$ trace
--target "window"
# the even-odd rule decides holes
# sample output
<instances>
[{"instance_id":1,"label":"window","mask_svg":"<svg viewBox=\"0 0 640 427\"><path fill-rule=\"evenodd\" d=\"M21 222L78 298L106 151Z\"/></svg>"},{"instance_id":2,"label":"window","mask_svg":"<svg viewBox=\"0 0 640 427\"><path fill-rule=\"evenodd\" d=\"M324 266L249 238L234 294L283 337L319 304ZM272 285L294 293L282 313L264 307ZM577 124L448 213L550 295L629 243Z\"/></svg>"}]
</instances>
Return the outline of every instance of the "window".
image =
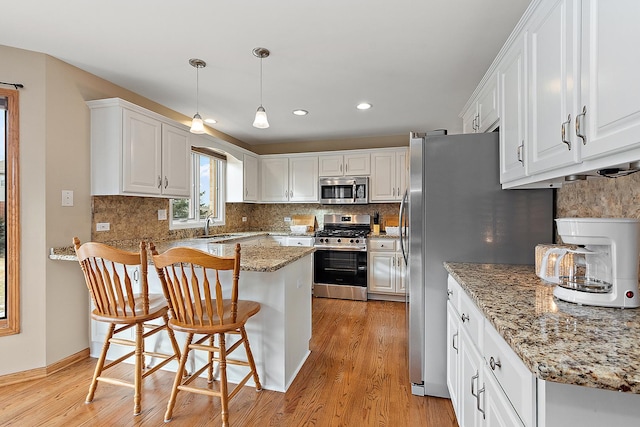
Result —
<instances>
[{"instance_id":1,"label":"window","mask_svg":"<svg viewBox=\"0 0 640 427\"><path fill-rule=\"evenodd\" d=\"M0 233L0 336L19 333L19 231L18 222L19 218L18 153L19 130L18 126L19 122L18 91L14 90L0 89Z\"/></svg>"},{"instance_id":2,"label":"window","mask_svg":"<svg viewBox=\"0 0 640 427\"><path fill-rule=\"evenodd\" d=\"M226 158L210 149L194 147L191 155L192 161L191 195L189 199L173 199L170 204L171 208L172 228L189 228L202 226L206 218L211 218L216 226L224 224L225 178Z\"/></svg>"}]
</instances>

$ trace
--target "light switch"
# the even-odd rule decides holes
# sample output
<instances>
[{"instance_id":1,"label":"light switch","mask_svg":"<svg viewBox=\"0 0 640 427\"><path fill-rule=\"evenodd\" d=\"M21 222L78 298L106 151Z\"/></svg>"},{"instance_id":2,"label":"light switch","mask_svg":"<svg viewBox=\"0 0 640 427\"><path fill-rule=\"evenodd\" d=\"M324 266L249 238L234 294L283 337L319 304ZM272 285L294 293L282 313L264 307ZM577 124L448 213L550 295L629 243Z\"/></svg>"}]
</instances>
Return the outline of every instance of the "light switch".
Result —
<instances>
[{"instance_id":1,"label":"light switch","mask_svg":"<svg viewBox=\"0 0 640 427\"><path fill-rule=\"evenodd\" d=\"M73 206L73 191L71 190L62 190L62 206L67 207Z\"/></svg>"}]
</instances>

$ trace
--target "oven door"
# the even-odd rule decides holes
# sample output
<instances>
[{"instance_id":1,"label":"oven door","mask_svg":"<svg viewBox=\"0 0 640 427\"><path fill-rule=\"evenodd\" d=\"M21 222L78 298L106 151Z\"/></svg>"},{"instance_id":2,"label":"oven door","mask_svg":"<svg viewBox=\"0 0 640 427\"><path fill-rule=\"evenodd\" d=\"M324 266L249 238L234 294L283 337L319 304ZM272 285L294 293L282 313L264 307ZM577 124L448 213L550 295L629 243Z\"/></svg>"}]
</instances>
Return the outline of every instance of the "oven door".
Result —
<instances>
[{"instance_id":1,"label":"oven door","mask_svg":"<svg viewBox=\"0 0 640 427\"><path fill-rule=\"evenodd\" d=\"M314 254L314 296L323 297L362 300L367 300L367 252L363 251L345 250L318 248Z\"/></svg>"}]
</instances>

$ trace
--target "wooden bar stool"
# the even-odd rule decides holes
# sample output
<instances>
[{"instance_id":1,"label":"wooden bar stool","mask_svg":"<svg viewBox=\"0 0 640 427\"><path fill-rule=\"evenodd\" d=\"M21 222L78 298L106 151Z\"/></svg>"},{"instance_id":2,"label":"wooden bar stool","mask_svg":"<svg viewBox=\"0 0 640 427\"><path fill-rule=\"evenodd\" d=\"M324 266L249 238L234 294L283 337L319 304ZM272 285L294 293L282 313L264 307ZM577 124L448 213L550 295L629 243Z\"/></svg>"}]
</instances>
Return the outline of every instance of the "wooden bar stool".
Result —
<instances>
[{"instance_id":1,"label":"wooden bar stool","mask_svg":"<svg viewBox=\"0 0 640 427\"><path fill-rule=\"evenodd\" d=\"M81 245L78 238L74 237L73 241L76 253L95 307L91 314L93 320L109 323L109 328L95 370L86 400L87 404L92 401L99 381L116 385L134 388L134 416L141 413L141 388L143 379L172 361L180 359L180 350L173 331L168 327L168 311L167 296L160 294L149 294L147 280L148 260L145 242L140 242L140 252L129 252L117 249L101 243L89 242ZM145 351L145 339L162 331L167 331L173 350L172 354ZM105 376L105 371L131 357L135 357L133 382L118 378ZM131 351L105 365L108 350L111 344L132 347ZM135 340L123 338L115 335L135 327ZM162 360L149 370L145 365L145 356ZM134 290L132 276L139 267L140 290ZM161 325L146 323L159 318L163 319Z\"/></svg>"},{"instance_id":2,"label":"wooden bar stool","mask_svg":"<svg viewBox=\"0 0 640 427\"><path fill-rule=\"evenodd\" d=\"M166 288L165 292L169 295L170 318L169 327L175 331L185 332L187 336L165 415L165 422L170 422L178 391L186 391L221 398L222 426L229 426L228 403L242 388L249 378L253 377L257 391L261 390L261 386L245 329L246 320L260 311L260 303L238 299L238 284L240 268L240 244L235 245L235 257L219 257L196 249L181 247L170 249L159 255L150 242L152 257L161 282ZM227 364L249 367L249 372L229 393L227 381ZM213 366L217 361L220 375L219 390L188 385L207 369L208 384L213 382ZM207 352L207 362L188 376L184 371L189 352L194 350ZM219 271L232 270L231 299L223 299L223 293ZM247 360L228 359L228 356L243 344ZM227 348L226 333L240 338ZM195 334L203 336L193 343ZM209 282L215 277L215 283Z\"/></svg>"}]
</instances>

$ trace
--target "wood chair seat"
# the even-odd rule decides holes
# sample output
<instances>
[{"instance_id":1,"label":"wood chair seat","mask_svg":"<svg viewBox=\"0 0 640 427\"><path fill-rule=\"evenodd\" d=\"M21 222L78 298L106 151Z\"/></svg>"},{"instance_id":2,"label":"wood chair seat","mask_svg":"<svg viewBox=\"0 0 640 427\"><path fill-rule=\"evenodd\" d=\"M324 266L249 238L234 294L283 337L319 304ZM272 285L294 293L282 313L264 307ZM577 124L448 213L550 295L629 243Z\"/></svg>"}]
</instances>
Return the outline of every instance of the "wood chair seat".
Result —
<instances>
[{"instance_id":1,"label":"wood chair seat","mask_svg":"<svg viewBox=\"0 0 640 427\"><path fill-rule=\"evenodd\" d=\"M133 307L133 311L131 315L125 315L125 311L118 305L114 314L103 314L99 309L94 309L91 313L91 317L95 320L105 322L110 322L118 324L133 324L138 322L151 320L164 316L168 311L168 305L165 296L161 294L149 294L147 299L148 301L148 309L145 309L145 296L140 294L134 294L133 299L134 303Z\"/></svg>"},{"instance_id":2,"label":"wood chair seat","mask_svg":"<svg viewBox=\"0 0 640 427\"><path fill-rule=\"evenodd\" d=\"M229 426L229 416L228 409L229 401L239 392L249 379L253 378L256 390L261 390L261 386L245 328L245 324L249 318L259 312L261 306L257 302L238 300L238 287L240 268L240 245L236 244L235 257L218 257L197 249L180 247L170 249L162 254L158 254L151 242L150 247L154 264L165 293L168 295L170 316L169 327L173 330L186 333L186 339L165 415L165 422L171 421L178 391L185 391L221 398L221 415L223 427ZM249 371L230 391L227 382L227 364L249 367ZM187 359L191 351L205 352L208 360L189 376L185 371ZM219 367L219 390L206 387L191 385L206 369L208 384L214 381L214 363ZM231 299L224 299L219 272L232 270L232 279L225 291L230 291ZM232 359L227 356L242 347L245 351L246 360ZM233 342L227 343L227 334L234 338Z\"/></svg>"},{"instance_id":3,"label":"wood chair seat","mask_svg":"<svg viewBox=\"0 0 640 427\"><path fill-rule=\"evenodd\" d=\"M212 324L209 324L209 319L204 316L201 317L194 313L193 322L194 323L187 323L181 322L176 319L169 319L169 325L174 331L187 332L191 332L197 334L210 334L223 333L235 330L243 326L250 317L256 314L260 311L260 304L254 301L240 300L237 303L237 315L235 323L231 316L231 308L232 300L228 299L223 299L224 317L221 321L217 313L214 313L210 320ZM203 312L206 308L206 301L202 300L200 303ZM210 300L211 306L216 307L216 300ZM194 303L193 309L195 313L198 313ZM198 326L193 325L195 322Z\"/></svg>"},{"instance_id":4,"label":"wood chair seat","mask_svg":"<svg viewBox=\"0 0 640 427\"><path fill-rule=\"evenodd\" d=\"M147 278L148 263L146 243L141 241L139 253L124 251L96 242L88 242L81 245L78 238L74 237L73 241L76 254L81 267L95 308L91 314L92 319L109 324L86 399L86 403L92 403L99 381L134 389L134 415L141 414L141 392L143 379L160 369L173 360L180 360L180 350L173 331L168 325L168 304L166 295L149 294ZM165 331L169 339L173 352L149 352L145 350L145 339ZM109 369L131 358L134 358L133 381L108 375ZM112 345L122 346L132 350L106 364L108 352ZM145 357L160 361L152 367L146 365ZM136 338L132 339L130 333L126 335L121 333L134 328ZM136 289L135 271L139 271L139 283L140 289ZM156 319L162 319L161 324L149 323Z\"/></svg>"}]
</instances>

